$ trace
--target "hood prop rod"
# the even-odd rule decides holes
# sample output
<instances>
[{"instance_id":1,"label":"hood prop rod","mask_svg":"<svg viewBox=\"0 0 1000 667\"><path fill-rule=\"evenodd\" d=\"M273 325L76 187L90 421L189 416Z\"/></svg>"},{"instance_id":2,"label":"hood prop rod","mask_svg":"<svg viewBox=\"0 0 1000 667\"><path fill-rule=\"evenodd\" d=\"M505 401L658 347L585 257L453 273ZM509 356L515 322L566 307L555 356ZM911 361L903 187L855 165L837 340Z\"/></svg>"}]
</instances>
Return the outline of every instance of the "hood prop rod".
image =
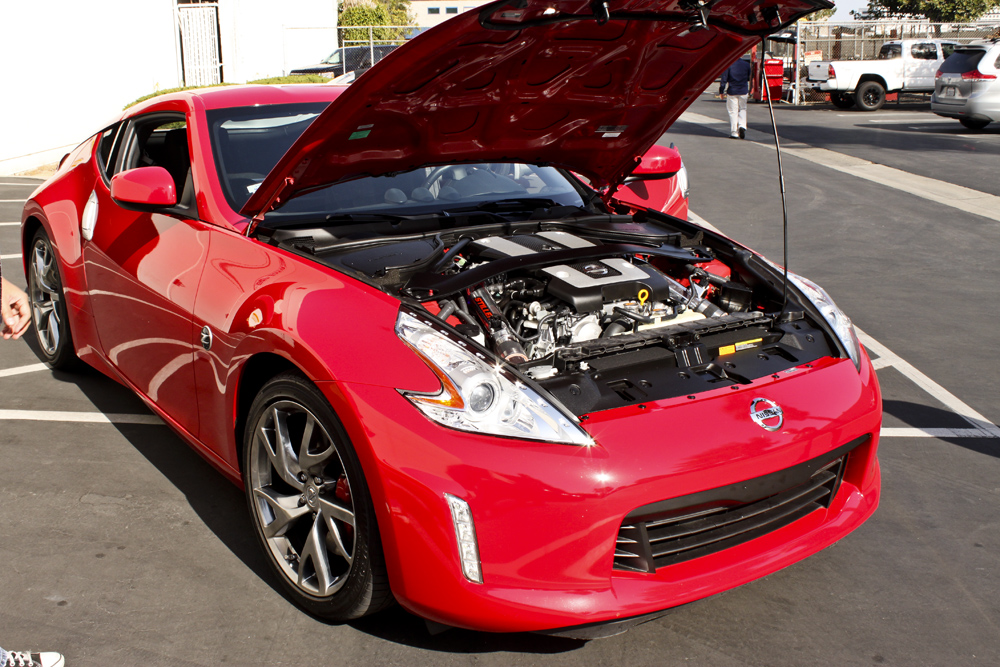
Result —
<instances>
[{"instance_id":1,"label":"hood prop rod","mask_svg":"<svg viewBox=\"0 0 1000 667\"><path fill-rule=\"evenodd\" d=\"M780 141L778 136L770 91L767 81L765 66L764 40L761 39L761 81L762 91L767 101L775 144L783 222L782 234L783 252L782 309L775 321L780 323L788 307L788 217L785 193L785 184L783 176Z\"/></svg>"}]
</instances>

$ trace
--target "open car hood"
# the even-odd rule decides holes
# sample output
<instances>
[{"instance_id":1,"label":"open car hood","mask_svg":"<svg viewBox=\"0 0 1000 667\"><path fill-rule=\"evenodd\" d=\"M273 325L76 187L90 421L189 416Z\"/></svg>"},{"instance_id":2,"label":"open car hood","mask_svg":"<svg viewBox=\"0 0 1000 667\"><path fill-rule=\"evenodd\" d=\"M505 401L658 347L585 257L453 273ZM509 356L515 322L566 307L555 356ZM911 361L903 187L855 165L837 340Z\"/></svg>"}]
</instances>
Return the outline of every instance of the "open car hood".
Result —
<instances>
[{"instance_id":1,"label":"open car hood","mask_svg":"<svg viewBox=\"0 0 1000 667\"><path fill-rule=\"evenodd\" d=\"M814 11L834 6L823 0L501 0L433 27L386 56L348 88L305 130L242 208L241 214L257 218L295 196L336 182L439 164L466 162L523 162L568 168L587 177L595 187L617 187L634 168L642 155L727 66L763 37Z\"/></svg>"}]
</instances>

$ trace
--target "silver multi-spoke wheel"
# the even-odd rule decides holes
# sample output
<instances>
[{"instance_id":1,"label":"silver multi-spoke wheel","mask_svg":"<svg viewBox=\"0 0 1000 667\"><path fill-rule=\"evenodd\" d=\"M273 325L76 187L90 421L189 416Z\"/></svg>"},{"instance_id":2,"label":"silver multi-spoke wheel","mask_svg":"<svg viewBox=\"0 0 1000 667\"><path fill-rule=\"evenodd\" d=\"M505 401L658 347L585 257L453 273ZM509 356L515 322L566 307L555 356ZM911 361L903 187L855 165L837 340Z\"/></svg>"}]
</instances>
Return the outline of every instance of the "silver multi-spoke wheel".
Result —
<instances>
[{"instance_id":1,"label":"silver multi-spoke wheel","mask_svg":"<svg viewBox=\"0 0 1000 667\"><path fill-rule=\"evenodd\" d=\"M349 480L333 439L312 413L295 401L275 401L260 417L254 429L255 451L250 472L256 511L269 548L289 579L305 592L320 597L332 595L342 587L351 569L355 554L356 524Z\"/></svg>"},{"instance_id":2,"label":"silver multi-spoke wheel","mask_svg":"<svg viewBox=\"0 0 1000 667\"><path fill-rule=\"evenodd\" d=\"M36 233L32 242L28 265L28 291L34 328L43 358L54 368L63 369L70 367L77 361L71 338L57 257L50 240L44 230L40 229Z\"/></svg>"},{"instance_id":3,"label":"silver multi-spoke wheel","mask_svg":"<svg viewBox=\"0 0 1000 667\"><path fill-rule=\"evenodd\" d=\"M59 306L62 298L59 278L54 255L51 247L46 239L37 239L33 246L30 265L31 277L31 302L33 321L40 345L47 355L53 356L59 348L62 324Z\"/></svg>"},{"instance_id":4,"label":"silver multi-spoke wheel","mask_svg":"<svg viewBox=\"0 0 1000 667\"><path fill-rule=\"evenodd\" d=\"M341 424L318 389L298 373L285 373L271 380L261 390L250 408L244 438L244 471L248 501L260 541L283 584L299 604L317 614L335 620L346 620L377 611L392 601L372 504L358 458Z\"/></svg>"}]
</instances>

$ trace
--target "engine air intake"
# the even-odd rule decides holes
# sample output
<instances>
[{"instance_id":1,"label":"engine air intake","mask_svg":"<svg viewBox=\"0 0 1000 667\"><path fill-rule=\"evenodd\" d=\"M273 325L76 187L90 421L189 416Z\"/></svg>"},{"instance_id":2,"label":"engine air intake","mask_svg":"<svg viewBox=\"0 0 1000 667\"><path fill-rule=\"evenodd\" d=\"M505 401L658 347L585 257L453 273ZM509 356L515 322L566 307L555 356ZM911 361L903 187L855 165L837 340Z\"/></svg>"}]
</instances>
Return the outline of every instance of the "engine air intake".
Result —
<instances>
[{"instance_id":1,"label":"engine air intake","mask_svg":"<svg viewBox=\"0 0 1000 667\"><path fill-rule=\"evenodd\" d=\"M664 501L638 508L626 516L617 535L614 562L614 570L653 572L662 567L704 556L749 541L787 525L823 507L829 507L841 483L849 452L870 439L866 435L824 455L790 468L735 484Z\"/></svg>"}]
</instances>

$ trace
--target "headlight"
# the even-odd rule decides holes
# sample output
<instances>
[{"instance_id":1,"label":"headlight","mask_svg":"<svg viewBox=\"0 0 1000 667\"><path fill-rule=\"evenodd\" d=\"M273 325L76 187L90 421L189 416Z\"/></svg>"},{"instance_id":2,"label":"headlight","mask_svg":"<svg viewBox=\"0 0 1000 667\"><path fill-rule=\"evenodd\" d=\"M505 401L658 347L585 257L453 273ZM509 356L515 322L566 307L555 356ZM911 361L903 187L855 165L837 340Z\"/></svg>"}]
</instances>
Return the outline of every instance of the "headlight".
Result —
<instances>
[{"instance_id":1,"label":"headlight","mask_svg":"<svg viewBox=\"0 0 1000 667\"><path fill-rule=\"evenodd\" d=\"M682 195L685 199L689 199L689 182L688 173L686 167L682 162L680 170L676 173L677 183Z\"/></svg>"},{"instance_id":2,"label":"headlight","mask_svg":"<svg viewBox=\"0 0 1000 667\"><path fill-rule=\"evenodd\" d=\"M820 286L805 278L789 271L788 276L789 280L803 292L830 325L848 353L855 366L860 370L860 361L861 357L860 344L851 320L844 312L840 310L832 299Z\"/></svg>"},{"instance_id":3,"label":"headlight","mask_svg":"<svg viewBox=\"0 0 1000 667\"><path fill-rule=\"evenodd\" d=\"M560 411L550 402L520 379L498 360L470 347L440 328L401 310L396 325L396 334L416 352L441 381L441 390L433 394L417 393L400 389L401 393L429 418L448 427L472 432L584 446L594 445L593 440L580 426Z\"/></svg>"}]
</instances>

